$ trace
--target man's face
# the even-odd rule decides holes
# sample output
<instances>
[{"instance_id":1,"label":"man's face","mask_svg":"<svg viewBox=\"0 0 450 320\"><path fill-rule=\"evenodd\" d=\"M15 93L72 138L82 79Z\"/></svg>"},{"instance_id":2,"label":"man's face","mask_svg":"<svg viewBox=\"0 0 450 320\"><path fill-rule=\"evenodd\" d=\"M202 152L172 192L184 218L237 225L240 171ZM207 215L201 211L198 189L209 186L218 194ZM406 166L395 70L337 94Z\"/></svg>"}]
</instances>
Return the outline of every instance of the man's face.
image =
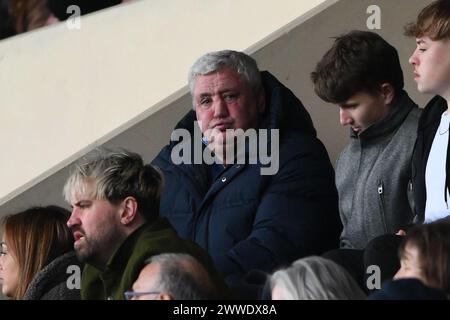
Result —
<instances>
[{"instance_id":1,"label":"man's face","mask_svg":"<svg viewBox=\"0 0 450 320\"><path fill-rule=\"evenodd\" d=\"M86 195L79 195L71 202L72 208L72 212L67 224L72 231L75 240L74 244L74 248L80 260L97 265L104 266L110 258L114 251L123 239L119 226L120 224L121 205L112 205L108 200L94 199Z\"/></svg>"},{"instance_id":2,"label":"man's face","mask_svg":"<svg viewBox=\"0 0 450 320\"><path fill-rule=\"evenodd\" d=\"M161 268L159 264L155 263L150 263L145 266L141 271L137 279L132 286L132 290L135 295L130 300L153 300L161 298L162 293L154 289L157 287L157 282L159 278L159 273Z\"/></svg>"},{"instance_id":3,"label":"man's face","mask_svg":"<svg viewBox=\"0 0 450 320\"><path fill-rule=\"evenodd\" d=\"M340 104L339 103L340 111L340 122L343 127L348 125L358 134L359 134L368 127L384 118L389 113L389 107L384 97L381 93L377 94L371 94L364 92L358 92L352 96L346 101Z\"/></svg>"},{"instance_id":4,"label":"man's face","mask_svg":"<svg viewBox=\"0 0 450 320\"><path fill-rule=\"evenodd\" d=\"M409 61L414 67L414 80L416 81L418 89L421 93L435 94L440 95L447 99L450 99L450 39L434 41L427 36L426 36L416 39L417 46Z\"/></svg>"},{"instance_id":5,"label":"man's face","mask_svg":"<svg viewBox=\"0 0 450 320\"><path fill-rule=\"evenodd\" d=\"M420 280L425 283L425 280L423 276L423 272L420 261L419 253L418 249L414 246L406 245L403 255L400 260L401 264L400 268L394 276L394 279L407 278L416 278Z\"/></svg>"},{"instance_id":6,"label":"man's face","mask_svg":"<svg viewBox=\"0 0 450 320\"><path fill-rule=\"evenodd\" d=\"M225 142L225 130L230 129L241 129L246 130L250 128L258 129L258 124L259 116L264 110L264 100L262 92L257 97L250 86L235 71L228 67L223 67L216 72L206 75L200 75L196 77L193 95L197 119L201 125L201 131L205 134L207 130L214 130L219 137ZM205 135L211 140L207 134Z\"/></svg>"}]
</instances>

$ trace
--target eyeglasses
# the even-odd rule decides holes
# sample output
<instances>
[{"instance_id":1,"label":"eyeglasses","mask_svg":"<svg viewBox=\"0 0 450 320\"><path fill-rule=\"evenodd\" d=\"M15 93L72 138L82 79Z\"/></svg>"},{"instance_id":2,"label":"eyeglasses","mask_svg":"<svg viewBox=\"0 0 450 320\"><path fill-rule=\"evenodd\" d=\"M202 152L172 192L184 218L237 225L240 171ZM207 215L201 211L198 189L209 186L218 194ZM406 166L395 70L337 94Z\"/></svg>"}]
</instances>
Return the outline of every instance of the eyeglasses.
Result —
<instances>
[{"instance_id":1,"label":"eyeglasses","mask_svg":"<svg viewBox=\"0 0 450 320\"><path fill-rule=\"evenodd\" d=\"M134 298L135 296L136 298L145 295L155 294L159 294L160 292L153 291L145 292L125 291L124 294L126 300L130 300Z\"/></svg>"}]
</instances>

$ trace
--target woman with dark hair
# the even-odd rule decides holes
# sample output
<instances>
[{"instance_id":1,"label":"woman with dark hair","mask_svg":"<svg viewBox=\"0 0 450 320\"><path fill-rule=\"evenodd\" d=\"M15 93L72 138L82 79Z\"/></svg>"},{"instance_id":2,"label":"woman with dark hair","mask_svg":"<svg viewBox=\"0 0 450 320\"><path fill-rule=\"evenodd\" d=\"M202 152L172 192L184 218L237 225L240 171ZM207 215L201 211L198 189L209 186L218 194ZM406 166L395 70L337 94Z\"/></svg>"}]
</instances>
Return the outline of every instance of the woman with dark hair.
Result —
<instances>
[{"instance_id":1,"label":"woman with dark hair","mask_svg":"<svg viewBox=\"0 0 450 320\"><path fill-rule=\"evenodd\" d=\"M65 209L54 206L47 207L35 207L22 212L4 217L1 224L3 238L1 243L0 262L0 276L3 294L13 299L37 300L41 299L50 300L80 299L79 288L72 289L67 280L74 268L81 268L73 249L73 236L66 224L70 213Z\"/></svg>"},{"instance_id":2,"label":"woman with dark hair","mask_svg":"<svg viewBox=\"0 0 450 320\"><path fill-rule=\"evenodd\" d=\"M446 218L427 224L415 227L406 235L399 249L399 254L402 265L394 277L394 279L405 278L416 278L422 281L426 285L430 287L442 290L450 298L450 219Z\"/></svg>"}]
</instances>

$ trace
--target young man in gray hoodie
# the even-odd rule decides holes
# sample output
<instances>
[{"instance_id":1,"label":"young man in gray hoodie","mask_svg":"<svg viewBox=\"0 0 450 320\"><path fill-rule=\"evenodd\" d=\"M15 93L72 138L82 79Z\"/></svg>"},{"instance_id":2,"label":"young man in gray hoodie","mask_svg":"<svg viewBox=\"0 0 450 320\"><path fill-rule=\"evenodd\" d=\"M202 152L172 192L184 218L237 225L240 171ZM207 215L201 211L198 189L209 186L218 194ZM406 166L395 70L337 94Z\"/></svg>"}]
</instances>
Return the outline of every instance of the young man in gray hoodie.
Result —
<instances>
[{"instance_id":1,"label":"young man in gray hoodie","mask_svg":"<svg viewBox=\"0 0 450 320\"><path fill-rule=\"evenodd\" d=\"M404 81L397 50L375 33L366 31L352 31L347 34L337 37L332 47L323 57L311 75L316 93L321 99L339 106L341 126L350 126L350 142L341 153L336 163L336 184L339 195L339 209L343 227L340 244L340 248L363 249L370 240L383 234L395 232L413 222L413 213L410 207L407 193L411 167L411 157L414 146L420 110L403 89Z\"/></svg>"}]
</instances>

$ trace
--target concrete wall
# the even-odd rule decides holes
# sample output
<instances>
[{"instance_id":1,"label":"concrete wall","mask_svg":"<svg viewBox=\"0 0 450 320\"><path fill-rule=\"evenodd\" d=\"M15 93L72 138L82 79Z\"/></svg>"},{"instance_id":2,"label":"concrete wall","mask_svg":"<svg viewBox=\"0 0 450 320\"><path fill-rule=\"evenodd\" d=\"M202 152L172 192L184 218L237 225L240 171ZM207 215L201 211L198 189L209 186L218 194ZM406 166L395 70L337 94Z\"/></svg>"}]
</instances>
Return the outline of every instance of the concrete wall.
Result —
<instances>
[{"instance_id":1,"label":"concrete wall","mask_svg":"<svg viewBox=\"0 0 450 320\"><path fill-rule=\"evenodd\" d=\"M302 100L312 117L320 138L324 143L334 164L340 151L349 140L349 127L344 128L339 125L339 109L333 105L325 103L315 95L309 77L316 64L330 47L334 41L333 37L353 29L368 30L366 23L369 14L365 13L369 6L375 4L381 8L381 30L370 30L378 33L398 50L405 78L405 88L411 96L421 107L431 98L417 92L408 60L415 47L415 40L403 36L403 28L406 23L414 21L420 9L433 1L427 0L341 0L326 10L254 54L261 67L272 72Z\"/></svg>"},{"instance_id":2,"label":"concrete wall","mask_svg":"<svg viewBox=\"0 0 450 320\"><path fill-rule=\"evenodd\" d=\"M251 41L243 41L237 45L224 39L225 29L203 42L215 42L205 50L206 46L186 54L184 49L189 43L178 44L172 43L167 47L157 63L168 68L167 73L174 70L174 56L184 60L183 68L177 70L178 77L167 80L164 71L155 72L149 65L143 66L137 65L134 60L154 51L146 39L154 35L152 30L138 28L134 19L126 20L116 8L103 16L110 24L115 21L110 15L121 21L123 27L127 24L133 24L140 36L130 38L125 32L112 36L104 30L98 35L102 41L123 44L114 50L125 51L127 59L119 60L116 51L97 53L93 43L87 46L83 41L77 42L80 52L87 49L98 66L92 69L75 61L70 72L64 71L64 65L54 64L59 71L58 82L44 94L51 100L51 91L65 90L69 101L59 101L60 111L48 113L54 123L60 125L46 132L46 145L38 149L33 145L33 137L23 137L23 144L8 147L12 149L22 148L22 159L2 157L0 165L2 176L19 168L25 171L41 162L44 154L50 162L54 149L60 149L61 143L69 149L67 156L60 161L48 177L4 202L0 209L0 215L26 208L32 205L58 204L65 205L61 196L61 189L68 172L67 164L96 145L103 144L110 147L120 146L141 153L148 162L168 140L172 128L180 117L190 108L190 100L185 89L179 89L184 85L187 69L196 57L205 51L226 48L245 50L255 57L261 68L269 70L297 94L311 113L320 138L325 144L333 163L342 147L348 142L348 130L339 126L338 108L322 103L314 94L309 76L316 63L333 42L332 37L353 29L367 29L366 21L369 16L366 12L368 5L377 4L381 10L381 30L376 30L399 50L406 79L406 88L412 97L422 106L429 98L416 92L407 60L415 45L413 40L402 36L403 25L415 18L419 10L432 1L422 0L341 0L320 13L305 21L306 17L298 19L279 29L272 25L272 34L266 30ZM95 111L106 117L105 122L114 123L111 119L114 108L107 108L111 100L97 101L103 90L114 97L117 91L132 100L122 98L116 103L127 108L137 107L135 114L149 115L145 118L127 119L126 123L117 122L119 129L104 133L108 129L97 115L95 124L91 120ZM39 70L43 55L30 64L25 68L16 63L14 67L1 65L8 59L3 58L0 68L1 83L6 83L10 78L3 73L27 72L28 68L38 68L38 75L30 76L32 81L14 85L27 88L39 81L49 81L46 70L53 68L50 57L46 60L43 68ZM5 111L2 106L2 119L8 119L3 125L1 139L3 152L11 135L10 130L25 121L32 121L34 114L23 114L15 109ZM118 81L117 85L87 87L81 92L71 92L71 76L76 68L81 69L83 77L100 81L104 74ZM158 81L173 82L174 94L162 102L151 95L155 92L159 92ZM258 31L265 23L255 26L250 23L230 31L234 39ZM231 28L236 22L235 12L226 6L214 9L229 9L221 24ZM70 142L74 134L83 137L86 130L92 134L98 127L103 129L97 132L98 140L81 139L74 144ZM218 23L197 24L195 28L186 33L193 39L200 36L196 30L214 28ZM45 51L50 47L54 58L61 49L47 39L38 45ZM154 13L149 15L154 19L158 19L158 13L165 8L143 6L148 1L141 1L142 8ZM23 37L24 44L43 39L37 33ZM128 70L119 78L108 68L112 65ZM76 106L79 95L93 100L91 104ZM43 30L53 37L63 37L63 31L55 29ZM246 13L239 21L254 15L250 7L245 7ZM35 106L37 114L45 109L45 103L41 102ZM181 33L191 19L185 18L179 27ZM73 121L80 123L79 132L73 132ZM31 53L16 48L17 54L25 56ZM93 111L94 107L101 102L104 109ZM265 21L271 16L270 10L261 18ZM0 43L0 53L10 44ZM34 103L25 96L21 103ZM157 100L156 107L150 111L144 107L154 105ZM189 8L189 15L196 11L199 7ZM161 44L157 41L151 41L155 49ZM134 81L137 73L141 81ZM192 1L199 6L203 1ZM85 117L79 118L79 109ZM20 96L20 89L13 94ZM36 135L44 134L37 130ZM103 60L109 61L105 66Z\"/></svg>"},{"instance_id":3,"label":"concrete wall","mask_svg":"<svg viewBox=\"0 0 450 320\"><path fill-rule=\"evenodd\" d=\"M0 204L14 197L43 179L52 175L95 145L101 144L179 98L185 91L186 73L193 60L206 51L227 47L244 50L325 1L321 0L306 1L284 0L282 6L271 0L215 1L203 0L142 0L81 17L80 29L70 29L63 23L8 39L0 43L0 118L4 119L0 139L1 150L9 156L0 158Z\"/></svg>"}]
</instances>

